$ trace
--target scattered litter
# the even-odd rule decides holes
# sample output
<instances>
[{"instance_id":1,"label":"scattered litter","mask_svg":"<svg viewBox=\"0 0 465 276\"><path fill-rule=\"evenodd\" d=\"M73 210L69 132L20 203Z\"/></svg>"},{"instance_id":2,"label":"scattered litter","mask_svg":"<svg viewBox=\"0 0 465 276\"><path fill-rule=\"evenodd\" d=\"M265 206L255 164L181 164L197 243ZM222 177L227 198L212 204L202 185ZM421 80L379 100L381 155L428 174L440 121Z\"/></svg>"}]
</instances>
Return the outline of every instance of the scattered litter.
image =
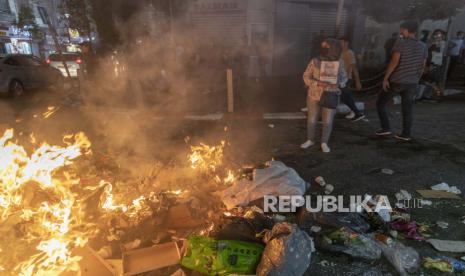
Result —
<instances>
[{"instance_id":1,"label":"scattered litter","mask_svg":"<svg viewBox=\"0 0 465 276\"><path fill-rule=\"evenodd\" d=\"M317 247L332 252L341 252L349 255L353 257L361 258L369 260L376 260L380 258L382 252L380 247L377 242L372 239L371 237L356 233L346 227L343 227L339 229L323 236L317 238Z\"/></svg>"},{"instance_id":2,"label":"scattered litter","mask_svg":"<svg viewBox=\"0 0 465 276\"><path fill-rule=\"evenodd\" d=\"M233 186L217 193L221 197L228 210L238 206L245 206L250 202L268 195L273 195L277 196L282 195L303 195L306 191L309 185L301 178L295 170L278 161L270 161L267 168L254 170L253 177L253 182L247 179L243 179L239 181Z\"/></svg>"},{"instance_id":3,"label":"scattered litter","mask_svg":"<svg viewBox=\"0 0 465 276\"><path fill-rule=\"evenodd\" d=\"M335 264L331 262L330 264L330 262L326 260L322 260L322 261L318 263L323 267L330 267L328 266L334 267L335 265Z\"/></svg>"},{"instance_id":4,"label":"scattered litter","mask_svg":"<svg viewBox=\"0 0 465 276\"><path fill-rule=\"evenodd\" d=\"M431 187L432 190L443 191L449 192L450 193L459 194L463 193L456 187L458 186L450 186L446 183L441 183L436 185L435 185Z\"/></svg>"},{"instance_id":5,"label":"scattered litter","mask_svg":"<svg viewBox=\"0 0 465 276\"><path fill-rule=\"evenodd\" d=\"M392 222L389 224L392 229L397 231L403 234L406 238L414 240L421 241L425 240L425 238L418 233L418 230L416 221L410 221L399 220Z\"/></svg>"},{"instance_id":6,"label":"scattered litter","mask_svg":"<svg viewBox=\"0 0 465 276\"><path fill-rule=\"evenodd\" d=\"M176 242L172 242L168 243L160 244L152 247L146 248L125 252L123 252L123 267L124 275L134 275L159 269L171 266L178 264L181 259L181 254L179 246Z\"/></svg>"},{"instance_id":7,"label":"scattered litter","mask_svg":"<svg viewBox=\"0 0 465 276\"><path fill-rule=\"evenodd\" d=\"M273 124L269 124L268 127L270 128L274 128L276 126Z\"/></svg>"},{"instance_id":8,"label":"scattered litter","mask_svg":"<svg viewBox=\"0 0 465 276\"><path fill-rule=\"evenodd\" d=\"M465 256L463 256L462 255L461 260L465 261Z\"/></svg>"},{"instance_id":9,"label":"scattered litter","mask_svg":"<svg viewBox=\"0 0 465 276\"><path fill-rule=\"evenodd\" d=\"M123 244L123 247L125 251L130 251L136 249L140 246L141 242L141 240L139 239L135 239L134 241L126 243L127 244Z\"/></svg>"},{"instance_id":10,"label":"scattered litter","mask_svg":"<svg viewBox=\"0 0 465 276\"><path fill-rule=\"evenodd\" d=\"M182 266L207 275L225 275L234 274L247 275L254 274L264 248L261 244L250 243L238 241L218 240L209 237L195 236L188 237L188 245L187 254L182 258L181 262Z\"/></svg>"},{"instance_id":11,"label":"scattered litter","mask_svg":"<svg viewBox=\"0 0 465 276\"><path fill-rule=\"evenodd\" d=\"M265 229L271 230L274 224L273 220L266 216L258 212L254 212L246 217L235 216L223 218L221 221L217 222L211 232L211 237L212 237L218 240L234 240L255 243L261 243L263 239L255 234L263 232Z\"/></svg>"},{"instance_id":12,"label":"scattered litter","mask_svg":"<svg viewBox=\"0 0 465 276\"><path fill-rule=\"evenodd\" d=\"M465 253L465 241L460 241L444 240L432 239L428 239L427 242L429 242L436 250L444 252L461 253Z\"/></svg>"},{"instance_id":13,"label":"scattered litter","mask_svg":"<svg viewBox=\"0 0 465 276\"><path fill-rule=\"evenodd\" d=\"M388 245L382 242L378 242L382 250L383 254L396 269L400 275L408 275L408 273L413 273L417 271L419 267L420 263L420 257L417 251L411 247L407 247L401 243L397 241L392 240Z\"/></svg>"},{"instance_id":14,"label":"scattered litter","mask_svg":"<svg viewBox=\"0 0 465 276\"><path fill-rule=\"evenodd\" d=\"M318 185L322 187L326 186L326 182L324 178L320 176L316 178L315 181Z\"/></svg>"},{"instance_id":15,"label":"scattered litter","mask_svg":"<svg viewBox=\"0 0 465 276\"><path fill-rule=\"evenodd\" d=\"M432 205L432 201L430 200L420 199L420 202L421 206L430 206Z\"/></svg>"},{"instance_id":16,"label":"scattered litter","mask_svg":"<svg viewBox=\"0 0 465 276\"><path fill-rule=\"evenodd\" d=\"M403 190L400 190L399 192L395 194L396 199L399 201L408 201L412 199L412 195L407 191Z\"/></svg>"},{"instance_id":17,"label":"scattered litter","mask_svg":"<svg viewBox=\"0 0 465 276\"><path fill-rule=\"evenodd\" d=\"M310 229L311 232L315 233L319 233L322 229L321 227L317 226L312 226Z\"/></svg>"},{"instance_id":18,"label":"scattered litter","mask_svg":"<svg viewBox=\"0 0 465 276\"><path fill-rule=\"evenodd\" d=\"M93 273L89 275L110 276L115 275L115 271L111 265L110 265L104 260L93 250L89 247L85 247L81 248L80 247L73 250L73 256L79 256L80 260L78 263L80 271L90 271Z\"/></svg>"},{"instance_id":19,"label":"scattered litter","mask_svg":"<svg viewBox=\"0 0 465 276\"><path fill-rule=\"evenodd\" d=\"M284 223L280 223L275 225L271 231L266 232L263 240L266 244L266 246L256 272L257 276L276 275L303 275L307 270L311 261L312 249L314 247L312 238L294 224Z\"/></svg>"},{"instance_id":20,"label":"scattered litter","mask_svg":"<svg viewBox=\"0 0 465 276\"><path fill-rule=\"evenodd\" d=\"M436 223L436 227L437 226L443 229L447 229L449 227L449 223L441 221L439 221Z\"/></svg>"},{"instance_id":21,"label":"scattered litter","mask_svg":"<svg viewBox=\"0 0 465 276\"><path fill-rule=\"evenodd\" d=\"M381 170L382 173L388 175L393 175L394 173L394 171L393 170L384 168L384 169Z\"/></svg>"},{"instance_id":22,"label":"scattered litter","mask_svg":"<svg viewBox=\"0 0 465 276\"><path fill-rule=\"evenodd\" d=\"M461 199L458 195L446 191L426 190L417 190L417 191L423 198L434 199Z\"/></svg>"},{"instance_id":23,"label":"scattered litter","mask_svg":"<svg viewBox=\"0 0 465 276\"><path fill-rule=\"evenodd\" d=\"M277 223L281 222L285 222L287 218L285 216L281 215L277 215L279 214L273 216L273 220Z\"/></svg>"},{"instance_id":24,"label":"scattered litter","mask_svg":"<svg viewBox=\"0 0 465 276\"><path fill-rule=\"evenodd\" d=\"M442 256L440 257L427 257L423 259L423 266L428 269L434 269L438 270L442 272L454 273L465 272L465 263L459 261L452 258Z\"/></svg>"},{"instance_id":25,"label":"scattered litter","mask_svg":"<svg viewBox=\"0 0 465 276\"><path fill-rule=\"evenodd\" d=\"M359 213L337 213L315 212L310 212L304 208L298 213L297 222L300 228L308 232L306 233L312 234L311 230L313 226L317 226L323 229L329 228L333 228L338 229L342 227L347 227L354 231L358 233L365 233L370 229L370 225L366 222L363 216Z\"/></svg>"},{"instance_id":26,"label":"scattered litter","mask_svg":"<svg viewBox=\"0 0 465 276\"><path fill-rule=\"evenodd\" d=\"M326 184L325 187L325 194L327 195L331 194L334 190L334 186L330 184Z\"/></svg>"},{"instance_id":27,"label":"scattered litter","mask_svg":"<svg viewBox=\"0 0 465 276\"><path fill-rule=\"evenodd\" d=\"M107 259L111 257L112 255L112 248L109 246L105 246L103 247L99 250L98 250L97 254L104 259Z\"/></svg>"}]
</instances>

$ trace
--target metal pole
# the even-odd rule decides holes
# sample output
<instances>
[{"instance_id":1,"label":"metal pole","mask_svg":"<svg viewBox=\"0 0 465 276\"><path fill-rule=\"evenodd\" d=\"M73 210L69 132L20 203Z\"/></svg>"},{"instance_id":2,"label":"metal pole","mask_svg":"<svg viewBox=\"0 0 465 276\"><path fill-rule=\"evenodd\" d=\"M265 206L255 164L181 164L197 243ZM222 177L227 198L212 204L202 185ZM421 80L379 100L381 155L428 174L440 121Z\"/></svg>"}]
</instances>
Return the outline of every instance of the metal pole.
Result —
<instances>
[{"instance_id":1,"label":"metal pole","mask_svg":"<svg viewBox=\"0 0 465 276\"><path fill-rule=\"evenodd\" d=\"M341 25L342 19L342 14L344 6L344 4L345 0L338 0L338 5L336 21L336 27L335 36L338 36L340 32Z\"/></svg>"}]
</instances>

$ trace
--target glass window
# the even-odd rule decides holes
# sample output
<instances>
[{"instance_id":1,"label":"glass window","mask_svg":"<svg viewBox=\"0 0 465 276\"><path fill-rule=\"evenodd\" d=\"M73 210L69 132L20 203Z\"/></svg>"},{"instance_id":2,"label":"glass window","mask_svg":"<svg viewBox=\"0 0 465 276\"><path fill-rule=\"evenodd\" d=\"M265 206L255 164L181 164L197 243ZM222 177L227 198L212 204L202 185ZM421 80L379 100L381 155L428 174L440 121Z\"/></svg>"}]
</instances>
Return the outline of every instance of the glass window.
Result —
<instances>
[{"instance_id":1,"label":"glass window","mask_svg":"<svg viewBox=\"0 0 465 276\"><path fill-rule=\"evenodd\" d=\"M10 65L13 66L19 66L20 64L18 60L16 58L10 57L11 58L7 58L4 62L4 64Z\"/></svg>"}]
</instances>

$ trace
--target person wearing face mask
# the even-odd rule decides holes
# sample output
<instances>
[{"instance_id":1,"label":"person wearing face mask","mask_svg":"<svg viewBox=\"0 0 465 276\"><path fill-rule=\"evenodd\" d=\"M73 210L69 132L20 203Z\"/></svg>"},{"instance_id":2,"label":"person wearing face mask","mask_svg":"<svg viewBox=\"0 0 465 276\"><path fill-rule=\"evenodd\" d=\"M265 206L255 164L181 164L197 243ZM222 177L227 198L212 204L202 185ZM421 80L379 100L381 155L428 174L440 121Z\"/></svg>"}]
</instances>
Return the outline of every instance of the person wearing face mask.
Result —
<instances>
[{"instance_id":1,"label":"person wearing face mask","mask_svg":"<svg viewBox=\"0 0 465 276\"><path fill-rule=\"evenodd\" d=\"M407 21L401 24L400 32L404 38L398 40L395 45L392 52L392 57L387 69L383 82L383 89L380 93L377 102L377 107L381 125L381 130L377 131L375 135L382 136L386 136L391 135L391 130L387 108L387 105L396 94L400 94L402 101L403 131L394 137L403 141L411 141L411 132L413 121L413 106L418 87L419 81L422 76L428 55L427 46L416 38L416 34L418 30L418 23L414 21Z\"/></svg>"},{"instance_id":2,"label":"person wearing face mask","mask_svg":"<svg viewBox=\"0 0 465 276\"><path fill-rule=\"evenodd\" d=\"M307 94L307 106L308 110L307 129L307 141L301 145L301 148L309 148L315 144L316 130L318 120L321 114L323 125L321 139L321 149L325 154L331 151L328 145L333 127L333 123L337 106L340 100L340 91L339 87L345 87L347 80L347 74L344 66L344 62L341 58L341 45L338 40L329 38L324 40L321 44L320 52L319 56L312 58L303 76L303 79L308 89Z\"/></svg>"}]
</instances>

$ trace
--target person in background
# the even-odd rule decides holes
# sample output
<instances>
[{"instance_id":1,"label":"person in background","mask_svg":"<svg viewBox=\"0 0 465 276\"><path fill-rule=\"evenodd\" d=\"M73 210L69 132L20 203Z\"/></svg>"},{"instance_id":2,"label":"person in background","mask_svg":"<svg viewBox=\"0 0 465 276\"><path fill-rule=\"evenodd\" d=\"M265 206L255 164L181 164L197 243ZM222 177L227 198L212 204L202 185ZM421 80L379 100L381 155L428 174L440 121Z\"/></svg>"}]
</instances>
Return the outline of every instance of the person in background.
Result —
<instances>
[{"instance_id":1,"label":"person in background","mask_svg":"<svg viewBox=\"0 0 465 276\"><path fill-rule=\"evenodd\" d=\"M314 57L310 62L303 76L303 79L308 89L307 100L308 113L307 126L307 141L301 145L301 148L309 148L315 144L316 128L318 120L321 113L323 125L321 141L321 150L325 153L331 152L328 144L333 128L333 123L336 112L336 107L330 108L321 106L322 95L326 92L338 95L340 91L339 87L345 86L347 78L343 60L341 58L341 49L340 42L335 39L326 39L321 43L320 54L318 57ZM334 82L322 81L323 72L329 73L329 71L321 70L324 64L337 64L337 70L334 75Z\"/></svg>"},{"instance_id":2,"label":"person in background","mask_svg":"<svg viewBox=\"0 0 465 276\"><path fill-rule=\"evenodd\" d=\"M342 54L341 58L343 59L347 76L349 80L345 86L341 86L341 101L351 109L351 113L345 117L353 122L357 122L365 118L365 116L357 107L351 91L349 87L355 87L355 91L359 91L363 88L361 83L355 55L353 51L349 47L349 39L345 36L340 38L341 45L342 49Z\"/></svg>"},{"instance_id":3,"label":"person in background","mask_svg":"<svg viewBox=\"0 0 465 276\"><path fill-rule=\"evenodd\" d=\"M395 43L399 37L399 34L397 33L393 33L390 39L387 40L384 46L385 52L385 62L388 63L390 62L393 48Z\"/></svg>"},{"instance_id":4,"label":"person in background","mask_svg":"<svg viewBox=\"0 0 465 276\"><path fill-rule=\"evenodd\" d=\"M387 104L391 101L395 94L400 94L402 99L403 132L394 136L401 141L411 141L411 130L413 122L413 109L414 99L416 95L419 81L422 76L428 55L427 46L416 38L416 34L418 30L418 23L414 21L405 21L400 27L401 39L397 40L393 48L391 60L386 71L383 83L383 91L380 92L377 103L378 113L382 129L376 132L376 135L381 136L391 135L391 130L387 108Z\"/></svg>"},{"instance_id":5,"label":"person in background","mask_svg":"<svg viewBox=\"0 0 465 276\"><path fill-rule=\"evenodd\" d=\"M450 77L452 73L456 72L458 67L461 63L461 59L464 49L464 43L465 33L462 31L458 31L456 37L450 40L449 50L449 54L451 58L451 62L448 76Z\"/></svg>"}]
</instances>

